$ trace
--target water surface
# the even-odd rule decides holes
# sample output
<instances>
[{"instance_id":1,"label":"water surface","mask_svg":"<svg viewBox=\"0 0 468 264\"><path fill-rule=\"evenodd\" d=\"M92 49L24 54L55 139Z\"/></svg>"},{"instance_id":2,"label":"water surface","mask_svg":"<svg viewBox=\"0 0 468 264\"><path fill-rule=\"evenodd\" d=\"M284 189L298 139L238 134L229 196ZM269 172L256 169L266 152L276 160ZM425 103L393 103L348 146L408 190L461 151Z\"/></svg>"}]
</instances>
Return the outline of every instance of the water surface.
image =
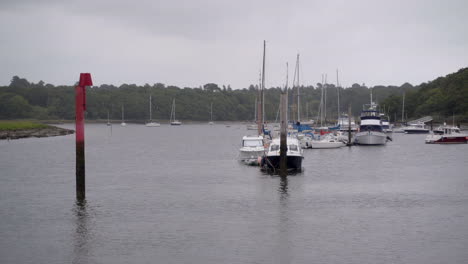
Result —
<instances>
[{"instance_id":1,"label":"water surface","mask_svg":"<svg viewBox=\"0 0 468 264\"><path fill-rule=\"evenodd\" d=\"M163 126L154 128L130 124L124 126L86 125L86 169L87 201L83 204L75 204L75 163L74 135L49 138L0 141L0 263L153 263L468 263L468 250L468 145L424 145L424 135L394 135L394 141L382 147L357 147L327 150L305 150L304 172L284 179L264 174L256 167L243 166L236 161L241 138L248 132L243 125L184 125L180 127Z\"/></svg>"}]
</instances>

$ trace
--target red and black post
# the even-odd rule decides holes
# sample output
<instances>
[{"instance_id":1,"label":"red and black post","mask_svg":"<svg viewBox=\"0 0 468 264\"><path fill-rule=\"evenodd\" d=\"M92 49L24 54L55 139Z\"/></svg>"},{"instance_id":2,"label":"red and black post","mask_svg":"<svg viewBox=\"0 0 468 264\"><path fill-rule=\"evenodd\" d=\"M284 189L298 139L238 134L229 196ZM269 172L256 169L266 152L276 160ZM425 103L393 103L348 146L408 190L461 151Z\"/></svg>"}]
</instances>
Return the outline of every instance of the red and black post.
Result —
<instances>
[{"instance_id":1,"label":"red and black post","mask_svg":"<svg viewBox=\"0 0 468 264\"><path fill-rule=\"evenodd\" d=\"M85 197L85 151L84 128L84 112L86 109L86 86L91 86L92 84L91 73L81 73L80 76L79 85L75 87L75 94L76 116L76 180L76 197L78 201L84 201Z\"/></svg>"}]
</instances>

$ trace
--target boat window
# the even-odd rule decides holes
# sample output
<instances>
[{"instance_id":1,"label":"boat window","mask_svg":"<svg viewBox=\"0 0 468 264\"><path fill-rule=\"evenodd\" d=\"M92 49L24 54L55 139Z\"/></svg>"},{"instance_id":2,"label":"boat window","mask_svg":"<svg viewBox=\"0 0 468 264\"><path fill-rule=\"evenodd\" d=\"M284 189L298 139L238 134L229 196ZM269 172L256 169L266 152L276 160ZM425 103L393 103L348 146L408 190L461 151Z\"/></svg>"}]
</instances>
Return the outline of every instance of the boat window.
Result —
<instances>
[{"instance_id":1,"label":"boat window","mask_svg":"<svg viewBox=\"0 0 468 264\"><path fill-rule=\"evenodd\" d=\"M271 151L275 151L279 150L279 145L271 145L270 149Z\"/></svg>"},{"instance_id":2,"label":"boat window","mask_svg":"<svg viewBox=\"0 0 468 264\"><path fill-rule=\"evenodd\" d=\"M289 145L289 150L293 151L297 151L298 149L297 145Z\"/></svg>"},{"instance_id":3,"label":"boat window","mask_svg":"<svg viewBox=\"0 0 468 264\"><path fill-rule=\"evenodd\" d=\"M246 147L252 147L263 146L263 142L260 140L246 140L243 142L243 146Z\"/></svg>"},{"instance_id":4,"label":"boat window","mask_svg":"<svg viewBox=\"0 0 468 264\"><path fill-rule=\"evenodd\" d=\"M367 131L371 131L382 132L382 127L377 125L361 125L360 127L360 131L362 132Z\"/></svg>"}]
</instances>

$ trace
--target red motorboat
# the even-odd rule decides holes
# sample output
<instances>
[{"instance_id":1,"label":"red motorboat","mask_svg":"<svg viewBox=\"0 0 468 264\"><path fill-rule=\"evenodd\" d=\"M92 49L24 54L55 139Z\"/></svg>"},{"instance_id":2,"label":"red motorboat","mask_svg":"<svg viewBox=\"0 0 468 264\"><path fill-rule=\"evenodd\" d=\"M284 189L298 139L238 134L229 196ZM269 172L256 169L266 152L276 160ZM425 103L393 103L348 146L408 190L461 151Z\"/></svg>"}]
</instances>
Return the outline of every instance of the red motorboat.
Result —
<instances>
[{"instance_id":1,"label":"red motorboat","mask_svg":"<svg viewBox=\"0 0 468 264\"><path fill-rule=\"evenodd\" d=\"M461 133L459 127L454 127L444 126L436 129L433 134L427 136L425 142L428 144L464 144L468 143L468 135L464 134Z\"/></svg>"}]
</instances>

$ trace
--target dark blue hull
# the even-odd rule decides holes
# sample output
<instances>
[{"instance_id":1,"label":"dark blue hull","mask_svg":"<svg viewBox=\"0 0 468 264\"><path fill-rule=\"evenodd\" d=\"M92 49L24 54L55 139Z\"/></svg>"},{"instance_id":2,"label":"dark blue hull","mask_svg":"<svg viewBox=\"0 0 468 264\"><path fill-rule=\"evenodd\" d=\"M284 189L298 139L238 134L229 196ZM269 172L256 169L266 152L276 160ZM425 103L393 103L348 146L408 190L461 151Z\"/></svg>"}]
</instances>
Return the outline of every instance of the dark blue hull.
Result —
<instances>
[{"instance_id":1,"label":"dark blue hull","mask_svg":"<svg viewBox=\"0 0 468 264\"><path fill-rule=\"evenodd\" d=\"M429 132L429 130L405 130L403 131L407 134L428 134Z\"/></svg>"},{"instance_id":2,"label":"dark blue hull","mask_svg":"<svg viewBox=\"0 0 468 264\"><path fill-rule=\"evenodd\" d=\"M276 170L280 168L280 157L278 156L263 156L261 162L261 167L268 170ZM303 157L301 156L287 156L287 164L288 170L299 170L299 172L302 168L302 163Z\"/></svg>"}]
</instances>

